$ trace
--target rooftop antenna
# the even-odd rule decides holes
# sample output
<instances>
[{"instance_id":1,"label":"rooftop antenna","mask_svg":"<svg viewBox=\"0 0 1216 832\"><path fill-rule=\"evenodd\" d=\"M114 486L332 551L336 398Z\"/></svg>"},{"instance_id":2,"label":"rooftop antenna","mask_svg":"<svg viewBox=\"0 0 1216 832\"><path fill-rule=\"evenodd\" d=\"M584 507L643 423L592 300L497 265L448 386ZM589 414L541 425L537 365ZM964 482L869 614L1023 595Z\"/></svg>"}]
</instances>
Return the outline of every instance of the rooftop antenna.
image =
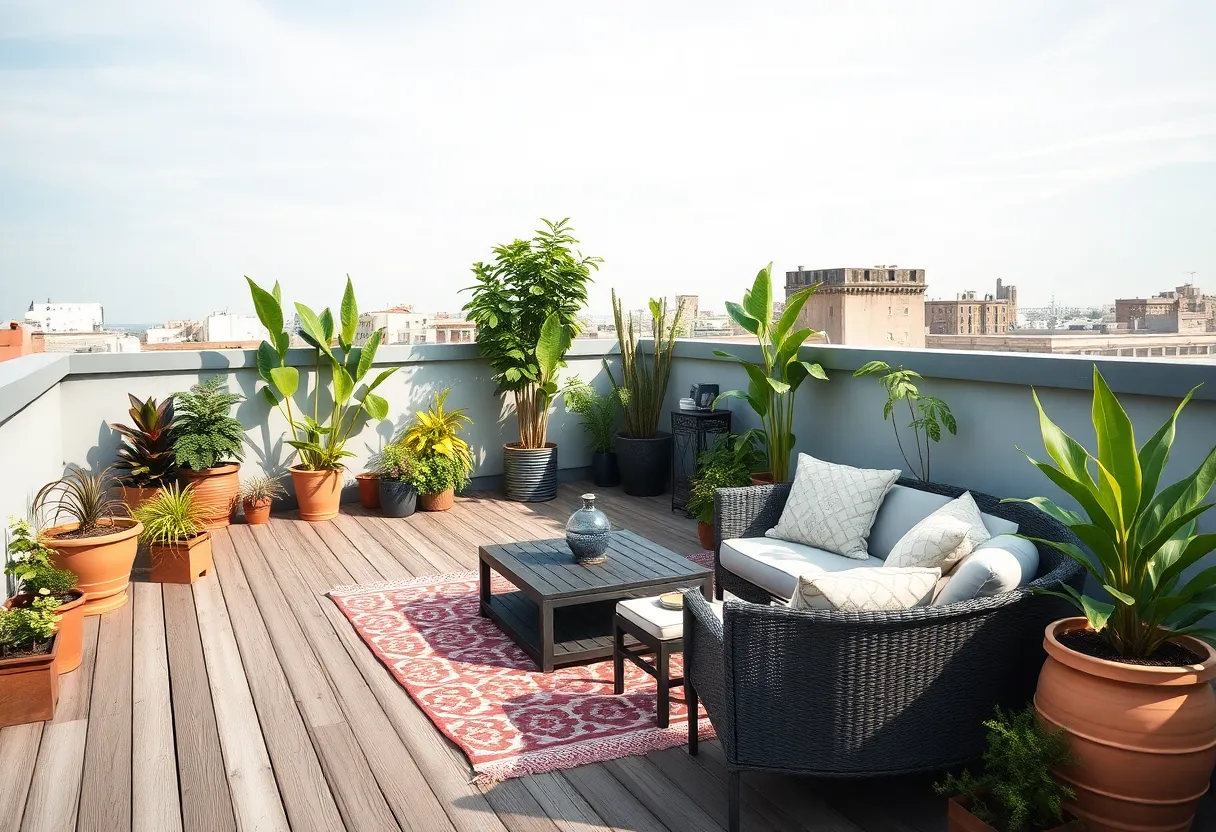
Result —
<instances>
[{"instance_id":1,"label":"rooftop antenna","mask_svg":"<svg viewBox=\"0 0 1216 832\"><path fill-rule=\"evenodd\" d=\"M1184 274L1188 274L1189 278L1188 285L1194 285L1194 277L1197 272L1195 271L1188 271Z\"/></svg>"}]
</instances>

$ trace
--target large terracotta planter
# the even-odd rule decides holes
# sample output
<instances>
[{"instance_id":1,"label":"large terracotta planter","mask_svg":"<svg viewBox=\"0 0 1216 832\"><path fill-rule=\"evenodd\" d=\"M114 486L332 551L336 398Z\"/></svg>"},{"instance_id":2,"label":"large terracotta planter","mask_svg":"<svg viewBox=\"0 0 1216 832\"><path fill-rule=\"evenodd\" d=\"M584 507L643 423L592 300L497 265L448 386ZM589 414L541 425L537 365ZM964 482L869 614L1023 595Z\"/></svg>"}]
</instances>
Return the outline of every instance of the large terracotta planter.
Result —
<instances>
[{"instance_id":1,"label":"large terracotta planter","mask_svg":"<svg viewBox=\"0 0 1216 832\"><path fill-rule=\"evenodd\" d=\"M417 497L417 509L424 511L446 511L452 508L454 504L454 489L447 489L447 490L431 494L419 494Z\"/></svg>"},{"instance_id":2,"label":"large terracotta planter","mask_svg":"<svg viewBox=\"0 0 1216 832\"><path fill-rule=\"evenodd\" d=\"M970 812L971 803L970 799L961 797L952 797L948 803L948 832L1000 832L996 828L978 818ZM1081 826L1077 821L1072 820L1043 831L1050 832L1080 832Z\"/></svg>"},{"instance_id":3,"label":"large terracotta planter","mask_svg":"<svg viewBox=\"0 0 1216 832\"><path fill-rule=\"evenodd\" d=\"M272 500L268 498L260 500L246 500L242 502L242 506L245 522L250 525L263 524L269 522L272 506Z\"/></svg>"},{"instance_id":4,"label":"large terracotta planter","mask_svg":"<svg viewBox=\"0 0 1216 832\"><path fill-rule=\"evenodd\" d=\"M151 544L150 548L151 569L149 575L149 581L157 583L190 584L208 575L212 568L212 546L210 533L204 532L184 542L173 544Z\"/></svg>"},{"instance_id":5,"label":"large terracotta planter","mask_svg":"<svg viewBox=\"0 0 1216 832\"><path fill-rule=\"evenodd\" d=\"M122 501L127 507L129 511L133 511L156 496L160 489L159 487L154 487L132 486L122 485L120 487L122 495Z\"/></svg>"},{"instance_id":6,"label":"large terracotta planter","mask_svg":"<svg viewBox=\"0 0 1216 832\"><path fill-rule=\"evenodd\" d=\"M771 472L758 472L750 475L750 480L753 485L767 485L775 483Z\"/></svg>"},{"instance_id":7,"label":"large terracotta planter","mask_svg":"<svg viewBox=\"0 0 1216 832\"><path fill-rule=\"evenodd\" d=\"M60 675L78 669L82 661L83 647L83 609L85 601L84 593L79 590L71 590L68 595L72 599L60 605L56 612L59 646L57 670ZM18 594L4 603L7 608L27 606L35 596L28 594Z\"/></svg>"},{"instance_id":8,"label":"large terracotta planter","mask_svg":"<svg viewBox=\"0 0 1216 832\"><path fill-rule=\"evenodd\" d=\"M331 520L338 515L343 484L343 473L341 469L320 470L316 471L293 467L290 470L299 508L299 515L301 519L311 522Z\"/></svg>"},{"instance_id":9,"label":"large terracotta planter","mask_svg":"<svg viewBox=\"0 0 1216 832\"><path fill-rule=\"evenodd\" d=\"M356 480L361 507L370 510L377 510L381 508L379 478L377 474L369 472L365 472L356 475Z\"/></svg>"},{"instance_id":10,"label":"large terracotta planter","mask_svg":"<svg viewBox=\"0 0 1216 832\"><path fill-rule=\"evenodd\" d=\"M40 536L41 542L54 551L53 563L58 568L73 572L78 578L78 589L85 593L82 615L94 615L118 609L127 602L131 570L137 553L139 535L143 529L142 524L130 518L113 518L110 523L117 529L109 534L91 537L59 539L55 535L75 530L78 524L70 523L48 528Z\"/></svg>"},{"instance_id":11,"label":"large terracotta planter","mask_svg":"<svg viewBox=\"0 0 1216 832\"><path fill-rule=\"evenodd\" d=\"M698 521L697 526L698 539L703 549L711 551L715 549L715 528L713 524Z\"/></svg>"},{"instance_id":12,"label":"large terracotta planter","mask_svg":"<svg viewBox=\"0 0 1216 832\"><path fill-rule=\"evenodd\" d=\"M1077 764L1058 774L1075 789L1076 799L1066 804L1068 811L1081 820L1089 832L1163 832L1188 829L1200 800L1207 791L1216 759L1216 697L1210 683L1216 673L1216 650L1193 638L1180 639L1206 659L1199 665L1168 667L1133 665L1099 659L1068 649L1057 640L1059 635L1088 626L1083 618L1067 618L1048 625L1043 645L1048 655L1038 682L1034 705L1045 725L1067 731Z\"/></svg>"},{"instance_id":13,"label":"large terracotta planter","mask_svg":"<svg viewBox=\"0 0 1216 832\"><path fill-rule=\"evenodd\" d=\"M58 633L52 640L51 651L47 654L23 657L0 659L0 727L46 721L53 718L59 695L57 665L60 639Z\"/></svg>"},{"instance_id":14,"label":"large terracotta planter","mask_svg":"<svg viewBox=\"0 0 1216 832\"><path fill-rule=\"evenodd\" d=\"M204 529L214 529L227 527L231 521L231 516L237 503L240 489L239 475L240 463L231 463L198 471L186 468L179 469L179 478L193 489L196 501L203 507Z\"/></svg>"}]
</instances>

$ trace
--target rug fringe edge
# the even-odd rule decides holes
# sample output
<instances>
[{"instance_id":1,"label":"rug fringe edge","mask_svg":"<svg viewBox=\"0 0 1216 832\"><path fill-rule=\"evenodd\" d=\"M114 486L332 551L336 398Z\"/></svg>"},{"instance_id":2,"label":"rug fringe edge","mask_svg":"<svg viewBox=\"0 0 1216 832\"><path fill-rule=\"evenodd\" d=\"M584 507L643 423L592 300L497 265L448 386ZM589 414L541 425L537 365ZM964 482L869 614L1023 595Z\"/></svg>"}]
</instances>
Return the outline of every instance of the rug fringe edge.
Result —
<instances>
[{"instance_id":1,"label":"rug fringe edge","mask_svg":"<svg viewBox=\"0 0 1216 832\"><path fill-rule=\"evenodd\" d=\"M473 580L478 578L478 573L471 571L466 572L456 572L402 579L335 586L326 593L331 598L340 596L345 597L378 591L407 588L422 585L438 585Z\"/></svg>"}]
</instances>

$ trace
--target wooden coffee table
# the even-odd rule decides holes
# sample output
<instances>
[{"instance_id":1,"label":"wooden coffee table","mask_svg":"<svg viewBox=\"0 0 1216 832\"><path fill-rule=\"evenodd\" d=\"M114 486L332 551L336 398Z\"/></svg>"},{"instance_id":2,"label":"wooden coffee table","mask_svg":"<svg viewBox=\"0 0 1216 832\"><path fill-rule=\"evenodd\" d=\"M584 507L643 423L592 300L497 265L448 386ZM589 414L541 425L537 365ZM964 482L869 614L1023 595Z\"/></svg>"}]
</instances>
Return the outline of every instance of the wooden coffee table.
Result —
<instances>
[{"instance_id":1,"label":"wooden coffee table","mask_svg":"<svg viewBox=\"0 0 1216 832\"><path fill-rule=\"evenodd\" d=\"M559 667L606 658L613 655L613 625L616 603L621 599L657 595L666 591L699 586L706 599L712 598L712 571L629 531L612 532L607 563L584 567L575 563L564 538L484 546L480 550L480 614L496 622L546 673ZM491 569L518 588L514 592L491 594Z\"/></svg>"}]
</instances>

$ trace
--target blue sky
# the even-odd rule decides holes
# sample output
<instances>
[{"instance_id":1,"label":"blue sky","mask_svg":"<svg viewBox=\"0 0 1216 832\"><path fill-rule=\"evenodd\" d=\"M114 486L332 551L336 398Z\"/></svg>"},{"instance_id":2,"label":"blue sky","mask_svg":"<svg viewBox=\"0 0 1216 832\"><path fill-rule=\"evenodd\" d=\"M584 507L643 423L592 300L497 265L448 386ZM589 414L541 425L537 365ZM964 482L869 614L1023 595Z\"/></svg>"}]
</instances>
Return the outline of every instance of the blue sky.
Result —
<instances>
[{"instance_id":1,"label":"blue sky","mask_svg":"<svg viewBox=\"0 0 1216 832\"><path fill-rule=\"evenodd\" d=\"M530 233L540 216L571 216L587 251L606 259L591 300L594 311L606 311L613 285L635 306L651 294L699 291L708 307L737 296L759 267L773 259L777 270L891 263L927 269L930 297L991 288L997 276L1019 285L1024 303L1093 302L1171 288L1189 273L1216 292L1216 4L1208 2L864 2L363 3L215 1L203 4L7 0L0 16L0 315L18 315L33 297L104 302L111 321L146 321L249 308L241 275L282 283L289 298L336 305L343 273L352 273L363 307L409 301L426 310L455 308L471 262L486 257L492 244Z\"/></svg>"}]
</instances>

